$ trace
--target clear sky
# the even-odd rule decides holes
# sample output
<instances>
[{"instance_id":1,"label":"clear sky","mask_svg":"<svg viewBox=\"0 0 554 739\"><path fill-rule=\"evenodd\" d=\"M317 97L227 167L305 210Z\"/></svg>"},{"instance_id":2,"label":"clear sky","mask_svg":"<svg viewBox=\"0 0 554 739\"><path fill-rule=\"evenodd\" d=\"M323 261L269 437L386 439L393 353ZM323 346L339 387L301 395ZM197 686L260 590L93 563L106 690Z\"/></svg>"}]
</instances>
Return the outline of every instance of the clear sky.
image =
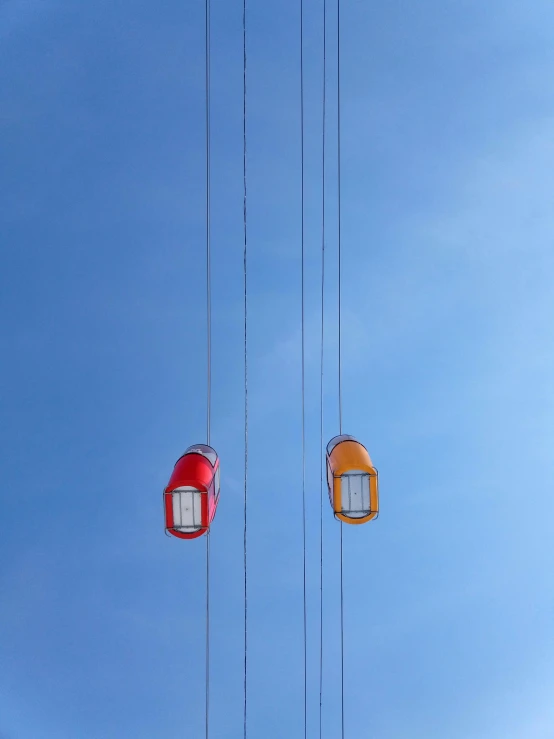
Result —
<instances>
[{"instance_id":1,"label":"clear sky","mask_svg":"<svg viewBox=\"0 0 554 739\"><path fill-rule=\"evenodd\" d=\"M376 523L344 529L346 739L547 739L554 736L553 456L554 438L554 96L554 8L549 0L445 0L373 2L342 0L344 430L365 442L380 473L381 513ZM204 541L184 542L164 537L161 492L179 454L205 435L203 2L199 0L3 0L0 6L0 455L3 485L0 524L0 739L194 739L204 735ZM250 369L249 572L249 736L270 739L303 737L300 299L299 3L293 0L249 1L248 158ZM213 443L222 458L222 494L212 533L211 739L242 738L242 525L243 465L242 307L242 2L212 0L212 63ZM308 582L309 738L318 737L320 441L319 434L319 315L321 216L322 3L306 1L306 471ZM329 0L329 115L324 443L338 432L336 393L336 167L334 6ZM324 500L324 739L340 737L338 526Z\"/></svg>"}]
</instances>

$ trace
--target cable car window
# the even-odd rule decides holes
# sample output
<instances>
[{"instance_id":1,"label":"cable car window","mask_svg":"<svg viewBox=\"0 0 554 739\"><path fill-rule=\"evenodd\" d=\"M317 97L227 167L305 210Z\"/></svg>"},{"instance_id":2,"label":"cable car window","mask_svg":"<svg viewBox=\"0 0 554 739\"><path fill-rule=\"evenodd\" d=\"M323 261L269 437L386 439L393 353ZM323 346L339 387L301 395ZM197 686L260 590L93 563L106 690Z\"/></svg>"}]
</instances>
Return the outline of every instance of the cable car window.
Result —
<instances>
[{"instance_id":1,"label":"cable car window","mask_svg":"<svg viewBox=\"0 0 554 739\"><path fill-rule=\"evenodd\" d=\"M217 459L217 453L210 446L201 444L197 444L190 447L186 450L185 454L192 453L196 453L201 455L208 459L213 466L215 466Z\"/></svg>"}]
</instances>

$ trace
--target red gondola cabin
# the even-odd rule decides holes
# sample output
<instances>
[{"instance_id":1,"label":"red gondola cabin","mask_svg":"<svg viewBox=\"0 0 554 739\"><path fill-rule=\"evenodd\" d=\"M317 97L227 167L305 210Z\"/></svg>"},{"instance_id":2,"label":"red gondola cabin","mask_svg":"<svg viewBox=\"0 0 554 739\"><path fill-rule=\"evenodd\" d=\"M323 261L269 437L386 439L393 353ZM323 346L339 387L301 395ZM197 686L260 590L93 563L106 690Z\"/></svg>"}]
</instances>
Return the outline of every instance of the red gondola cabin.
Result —
<instances>
[{"instance_id":1,"label":"red gondola cabin","mask_svg":"<svg viewBox=\"0 0 554 739\"><path fill-rule=\"evenodd\" d=\"M169 482L164 492L165 521L166 531L172 535L184 539L192 539L202 536L209 528L215 515L220 493L220 466L218 456L214 449L207 445L200 444L189 447L176 463Z\"/></svg>"}]
</instances>

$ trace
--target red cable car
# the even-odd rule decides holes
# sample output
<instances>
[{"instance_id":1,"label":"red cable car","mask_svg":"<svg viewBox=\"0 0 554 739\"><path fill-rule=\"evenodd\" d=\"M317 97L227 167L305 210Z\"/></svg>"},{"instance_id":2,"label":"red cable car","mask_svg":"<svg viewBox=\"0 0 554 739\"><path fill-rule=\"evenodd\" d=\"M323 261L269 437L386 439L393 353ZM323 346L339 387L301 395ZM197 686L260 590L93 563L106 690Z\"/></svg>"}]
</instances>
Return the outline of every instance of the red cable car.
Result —
<instances>
[{"instance_id":1,"label":"red cable car","mask_svg":"<svg viewBox=\"0 0 554 739\"><path fill-rule=\"evenodd\" d=\"M220 467L218 455L209 445L200 444L189 447L176 463L169 482L164 491L165 523L166 530L169 534L184 539L192 539L202 536L209 528L214 518L219 500L220 484Z\"/></svg>"}]
</instances>

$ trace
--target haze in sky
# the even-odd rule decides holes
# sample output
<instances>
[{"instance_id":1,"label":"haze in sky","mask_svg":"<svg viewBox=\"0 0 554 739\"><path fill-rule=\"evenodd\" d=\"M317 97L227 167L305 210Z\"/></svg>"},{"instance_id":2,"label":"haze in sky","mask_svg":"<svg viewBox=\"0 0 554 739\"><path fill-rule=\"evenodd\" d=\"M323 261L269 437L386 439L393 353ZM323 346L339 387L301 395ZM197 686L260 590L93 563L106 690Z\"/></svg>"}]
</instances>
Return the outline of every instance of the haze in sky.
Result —
<instances>
[{"instance_id":1,"label":"haze in sky","mask_svg":"<svg viewBox=\"0 0 554 739\"><path fill-rule=\"evenodd\" d=\"M554 6L545 0L343 2L341 21L343 430L365 443L380 474L381 511L377 522L344 529L345 736L349 739L546 739L554 735L553 541L554 351L554 142ZM204 734L205 540L185 542L163 536L162 489L183 449L205 440L206 388L204 86L204 2L5 0L0 6L0 454L3 486L0 522L0 738L9 739L193 739ZM248 113L249 451L248 488L249 737L303 737L303 559L302 532L299 3L248 2ZM221 457L221 499L211 535L211 739L242 738L243 682L243 530L244 452L242 159L242 3L212 0L212 442ZM322 157L322 2L305 4L306 453L308 737L319 737L320 449L337 431L336 6L328 0L326 255L323 440L319 425ZM323 491L323 738L340 737L339 529Z\"/></svg>"}]
</instances>

